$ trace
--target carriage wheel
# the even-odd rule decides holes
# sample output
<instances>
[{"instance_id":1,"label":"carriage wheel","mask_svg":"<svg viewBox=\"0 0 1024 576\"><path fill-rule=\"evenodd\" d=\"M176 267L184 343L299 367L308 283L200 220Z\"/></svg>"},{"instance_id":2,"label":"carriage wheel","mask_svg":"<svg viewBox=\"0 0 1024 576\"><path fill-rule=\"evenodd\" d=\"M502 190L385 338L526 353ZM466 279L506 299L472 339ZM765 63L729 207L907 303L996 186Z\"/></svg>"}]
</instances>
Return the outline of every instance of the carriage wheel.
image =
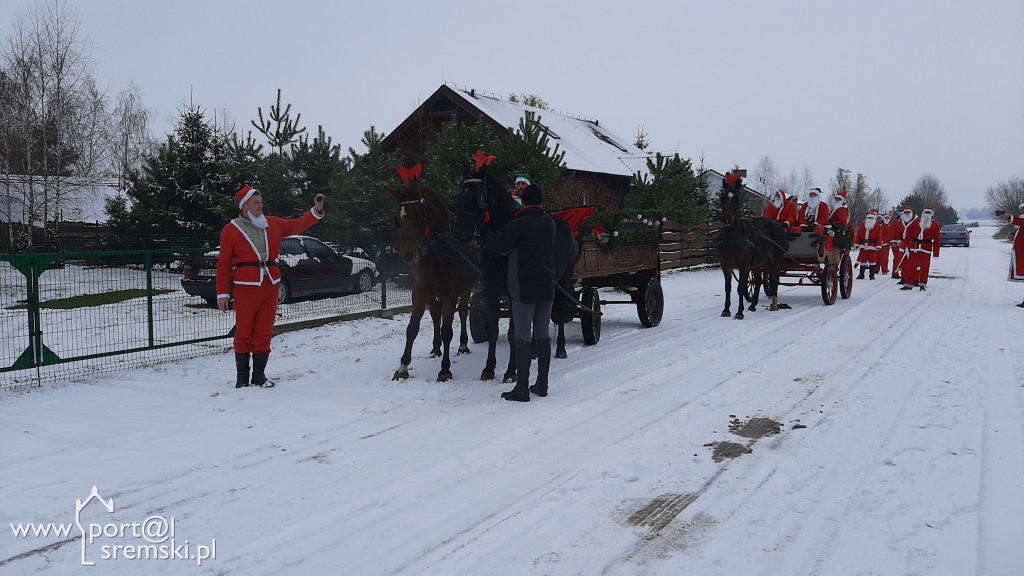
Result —
<instances>
[{"instance_id":1,"label":"carriage wheel","mask_svg":"<svg viewBox=\"0 0 1024 576\"><path fill-rule=\"evenodd\" d=\"M485 307L485 293L482 288L473 292L470 300L469 323L470 332L474 343L480 343L488 340L487 321L488 323L488 312Z\"/></svg>"},{"instance_id":2,"label":"carriage wheel","mask_svg":"<svg viewBox=\"0 0 1024 576\"><path fill-rule=\"evenodd\" d=\"M599 341L601 332L601 314L593 314L580 310L580 318L583 337L585 345L594 345ZM600 312L601 305L599 291L595 288L588 287L583 289L580 304L596 312Z\"/></svg>"},{"instance_id":3,"label":"carriage wheel","mask_svg":"<svg viewBox=\"0 0 1024 576\"><path fill-rule=\"evenodd\" d=\"M835 303L839 285L839 277L836 265L826 263L824 269L820 272L821 290L824 304L831 305Z\"/></svg>"},{"instance_id":4,"label":"carriage wheel","mask_svg":"<svg viewBox=\"0 0 1024 576\"><path fill-rule=\"evenodd\" d=\"M753 270L748 272L746 288L746 300L749 302L754 302L757 297L761 287L761 276L759 272Z\"/></svg>"},{"instance_id":5,"label":"carriage wheel","mask_svg":"<svg viewBox=\"0 0 1024 576\"><path fill-rule=\"evenodd\" d=\"M656 277L649 281L645 287L638 291L640 295L636 302L639 320L643 326L650 328L658 325L663 317L664 305L664 295L660 282Z\"/></svg>"},{"instance_id":6,"label":"carriage wheel","mask_svg":"<svg viewBox=\"0 0 1024 576\"><path fill-rule=\"evenodd\" d=\"M847 299L851 296L853 284L853 268L852 261L848 253L844 254L839 264L839 291L842 299Z\"/></svg>"}]
</instances>

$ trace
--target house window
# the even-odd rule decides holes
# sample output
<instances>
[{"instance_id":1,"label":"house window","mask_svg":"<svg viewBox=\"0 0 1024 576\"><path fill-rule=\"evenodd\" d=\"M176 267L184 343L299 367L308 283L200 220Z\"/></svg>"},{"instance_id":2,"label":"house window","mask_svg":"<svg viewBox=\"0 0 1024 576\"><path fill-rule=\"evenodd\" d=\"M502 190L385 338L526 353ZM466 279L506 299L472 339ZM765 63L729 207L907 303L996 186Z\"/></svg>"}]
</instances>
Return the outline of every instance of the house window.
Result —
<instances>
[{"instance_id":1,"label":"house window","mask_svg":"<svg viewBox=\"0 0 1024 576\"><path fill-rule=\"evenodd\" d=\"M606 134L602 132L595 127L590 127L595 136L607 143L613 146L623 152L629 152L626 148L616 142L612 139Z\"/></svg>"}]
</instances>

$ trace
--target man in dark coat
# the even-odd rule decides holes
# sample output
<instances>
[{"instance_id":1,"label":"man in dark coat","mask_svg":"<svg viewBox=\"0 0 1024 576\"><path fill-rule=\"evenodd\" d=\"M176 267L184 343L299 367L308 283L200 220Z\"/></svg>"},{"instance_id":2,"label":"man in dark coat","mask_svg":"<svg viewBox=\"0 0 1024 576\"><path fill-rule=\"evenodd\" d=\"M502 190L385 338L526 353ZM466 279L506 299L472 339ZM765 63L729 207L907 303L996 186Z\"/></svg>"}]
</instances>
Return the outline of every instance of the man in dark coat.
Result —
<instances>
[{"instance_id":1,"label":"man in dark coat","mask_svg":"<svg viewBox=\"0 0 1024 576\"><path fill-rule=\"evenodd\" d=\"M511 299L516 351L517 384L513 390L500 394L504 400L529 402L531 391L542 397L547 395L551 348L549 327L554 296L554 243L556 227L552 217L543 211L543 192L536 184L530 184L520 193L524 206L510 222L497 231L489 234L486 239L487 250L508 256L508 286ZM532 358L531 339L537 342L538 374L535 386L529 386L529 375Z\"/></svg>"}]
</instances>

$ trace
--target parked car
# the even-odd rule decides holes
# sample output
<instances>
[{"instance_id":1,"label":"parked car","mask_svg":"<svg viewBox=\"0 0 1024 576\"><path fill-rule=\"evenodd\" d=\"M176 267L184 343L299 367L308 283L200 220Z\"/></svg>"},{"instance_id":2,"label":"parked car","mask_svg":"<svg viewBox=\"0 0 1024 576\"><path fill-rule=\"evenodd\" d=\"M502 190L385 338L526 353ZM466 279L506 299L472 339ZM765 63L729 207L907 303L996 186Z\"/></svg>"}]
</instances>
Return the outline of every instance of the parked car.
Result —
<instances>
[{"instance_id":1,"label":"parked car","mask_svg":"<svg viewBox=\"0 0 1024 576\"><path fill-rule=\"evenodd\" d=\"M283 238L278 261L282 277L278 301L282 303L305 297L323 297L367 292L373 288L379 276L375 263L366 259L342 254L320 240L309 236L296 235ZM187 294L204 298L210 305L216 305L216 282L217 250L202 256L193 256L184 259L181 286Z\"/></svg>"},{"instance_id":2,"label":"parked car","mask_svg":"<svg viewBox=\"0 0 1024 576\"><path fill-rule=\"evenodd\" d=\"M949 246L956 245L969 247L970 241L970 235L971 231L961 224L947 224L940 227L940 246Z\"/></svg>"}]
</instances>

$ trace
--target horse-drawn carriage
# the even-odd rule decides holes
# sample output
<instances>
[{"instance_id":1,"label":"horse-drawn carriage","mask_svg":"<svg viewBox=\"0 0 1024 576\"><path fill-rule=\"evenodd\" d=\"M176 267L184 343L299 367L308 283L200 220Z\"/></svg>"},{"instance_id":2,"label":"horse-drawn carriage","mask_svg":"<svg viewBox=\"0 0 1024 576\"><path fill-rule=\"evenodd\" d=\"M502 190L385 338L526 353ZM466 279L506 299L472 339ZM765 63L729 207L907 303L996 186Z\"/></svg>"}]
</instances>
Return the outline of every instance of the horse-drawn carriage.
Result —
<instances>
[{"instance_id":1,"label":"horse-drawn carriage","mask_svg":"<svg viewBox=\"0 0 1024 576\"><path fill-rule=\"evenodd\" d=\"M664 296L660 281L661 263L659 231L655 227L639 223L622 225L615 237L588 233L579 241L580 253L573 272L572 300L563 312L563 321L580 320L583 342L588 345L597 344L601 334L602 305L615 304L630 304L636 306L639 320L644 327L655 327L661 322L664 309ZM479 343L488 339L487 325L488 313L483 305L484 295L482 289L474 292L471 302L469 324L473 341ZM600 288L613 288L628 295L630 300L606 300L601 297ZM506 298L502 303L499 318L509 318L510 307Z\"/></svg>"},{"instance_id":2,"label":"horse-drawn carriage","mask_svg":"<svg viewBox=\"0 0 1024 576\"><path fill-rule=\"evenodd\" d=\"M820 286L823 303L830 306L835 303L838 295L843 299L848 299L852 293L853 279L853 267L850 252L852 239L843 233L835 234L833 230L827 230L826 237L810 232L787 233L789 243L782 260L779 277L779 286ZM752 299L761 285L767 285L768 270L764 268L752 274L760 274L759 281L747 284Z\"/></svg>"}]
</instances>

